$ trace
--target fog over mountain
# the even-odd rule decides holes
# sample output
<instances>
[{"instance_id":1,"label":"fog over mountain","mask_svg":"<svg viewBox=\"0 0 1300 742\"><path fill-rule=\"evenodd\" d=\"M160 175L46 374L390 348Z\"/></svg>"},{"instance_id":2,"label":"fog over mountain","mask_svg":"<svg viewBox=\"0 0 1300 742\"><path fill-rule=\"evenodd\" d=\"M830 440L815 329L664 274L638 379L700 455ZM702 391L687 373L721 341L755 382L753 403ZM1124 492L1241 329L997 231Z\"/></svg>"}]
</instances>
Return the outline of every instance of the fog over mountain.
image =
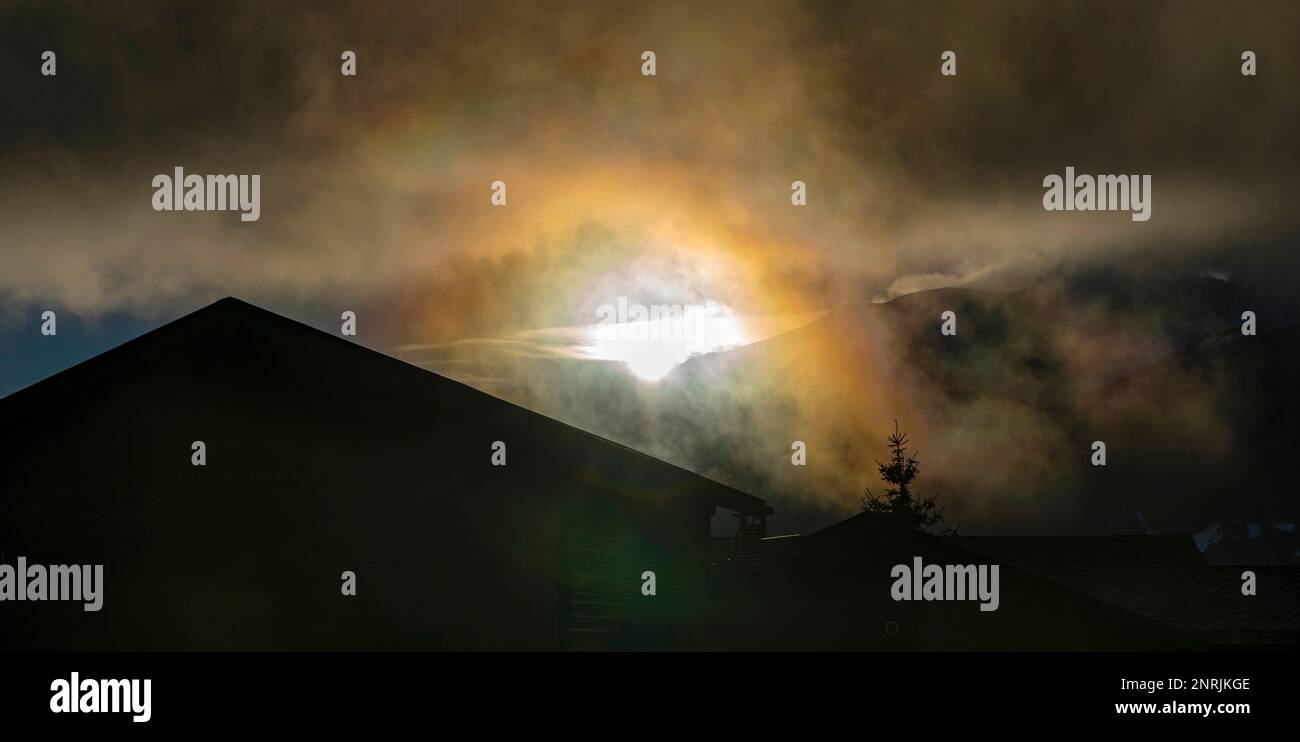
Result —
<instances>
[{"instance_id":1,"label":"fog over mountain","mask_svg":"<svg viewBox=\"0 0 1300 742\"><path fill-rule=\"evenodd\" d=\"M1294 496L1282 483L1300 473L1291 453L1300 444L1296 304L1218 277L1136 281L1114 271L1101 270L1048 280L1016 293L950 289L913 293L885 303L848 304L799 329L736 350L694 357L657 385L637 384L618 365L536 358L478 358L501 374L487 386L500 395L762 496L778 507L778 524L793 531L815 527L858 508L865 487L878 485L874 462L884 456L884 439L896 418L919 449L924 492L940 495L950 523L978 532L1098 533L1103 532L1191 532L1246 513L1263 524L1294 520ZM1257 337L1242 336L1240 314L1250 308L1262 317ZM808 466L791 466L790 443L807 442ZM957 315L957 336L940 335L940 315L949 309ZM1091 445L1096 439L1107 443L1107 466L1091 466Z\"/></svg>"}]
</instances>

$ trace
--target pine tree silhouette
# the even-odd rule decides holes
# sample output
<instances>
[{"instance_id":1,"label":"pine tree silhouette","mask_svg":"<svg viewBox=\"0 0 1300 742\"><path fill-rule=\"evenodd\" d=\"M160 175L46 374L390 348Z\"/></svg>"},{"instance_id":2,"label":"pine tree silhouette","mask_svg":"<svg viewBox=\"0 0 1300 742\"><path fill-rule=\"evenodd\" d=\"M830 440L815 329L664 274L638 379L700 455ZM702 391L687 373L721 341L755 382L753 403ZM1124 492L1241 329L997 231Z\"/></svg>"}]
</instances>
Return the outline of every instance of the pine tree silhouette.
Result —
<instances>
[{"instance_id":1,"label":"pine tree silhouette","mask_svg":"<svg viewBox=\"0 0 1300 742\"><path fill-rule=\"evenodd\" d=\"M862 500L863 511L898 519L910 529L925 530L943 521L943 510L937 507L935 496L918 500L912 496L911 486L919 474L919 464L916 454L907 452L908 436L899 431L898 423L895 419L895 432L887 438L891 451L890 460L886 463L877 461L880 478L889 486L883 495L877 495L866 489L867 497ZM945 535L955 535L954 528Z\"/></svg>"}]
</instances>

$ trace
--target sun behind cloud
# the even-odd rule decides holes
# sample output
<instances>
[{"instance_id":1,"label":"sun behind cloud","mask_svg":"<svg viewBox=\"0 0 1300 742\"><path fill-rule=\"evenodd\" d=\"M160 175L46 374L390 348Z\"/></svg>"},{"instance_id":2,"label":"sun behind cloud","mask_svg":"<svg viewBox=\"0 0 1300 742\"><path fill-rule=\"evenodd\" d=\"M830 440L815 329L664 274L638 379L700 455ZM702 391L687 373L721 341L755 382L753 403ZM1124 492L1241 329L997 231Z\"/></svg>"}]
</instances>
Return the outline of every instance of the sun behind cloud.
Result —
<instances>
[{"instance_id":1,"label":"sun behind cloud","mask_svg":"<svg viewBox=\"0 0 1300 742\"><path fill-rule=\"evenodd\" d=\"M623 362L632 374L643 381L657 382L679 365L694 356L738 347L749 343L742 325L729 306L711 301L701 305L668 308L652 313L650 309L642 308L650 319L597 324L586 328L588 343L583 349L589 358Z\"/></svg>"}]
</instances>

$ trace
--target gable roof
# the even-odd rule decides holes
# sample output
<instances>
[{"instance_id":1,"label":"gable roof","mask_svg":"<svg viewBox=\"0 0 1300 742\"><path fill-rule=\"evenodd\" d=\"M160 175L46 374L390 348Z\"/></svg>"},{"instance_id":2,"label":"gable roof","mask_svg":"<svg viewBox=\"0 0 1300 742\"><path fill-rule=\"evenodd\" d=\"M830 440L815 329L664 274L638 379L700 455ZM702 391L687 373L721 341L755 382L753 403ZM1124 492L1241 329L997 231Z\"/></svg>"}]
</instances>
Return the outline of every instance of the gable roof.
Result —
<instances>
[{"instance_id":1,"label":"gable roof","mask_svg":"<svg viewBox=\"0 0 1300 742\"><path fill-rule=\"evenodd\" d=\"M437 399L459 415L494 415L542 427L555 436L573 437L590 445L659 465L664 470L695 481L715 505L750 514L770 514L774 511L762 500L682 468L494 396L467 385L229 296L0 399L0 415L13 419L45 408L46 404L78 397L93 399L97 387L114 385L115 380L164 358L191 351L197 345L216 344L235 353L247 353L249 348L276 348L280 357L289 356L308 370L316 364L344 365L357 384L381 384L396 388L403 395ZM256 338L260 342L248 343L244 338Z\"/></svg>"},{"instance_id":2,"label":"gable roof","mask_svg":"<svg viewBox=\"0 0 1300 742\"><path fill-rule=\"evenodd\" d=\"M961 536L946 538L897 526L887 518L862 512L803 538L807 548L843 557L864 550L925 554L944 559L986 559L1003 566L1180 631L1229 635L1247 633L1265 637L1265 641L1300 639L1300 566L1214 566L1205 561L1190 535L1013 536ZM1242 572L1248 568L1256 574L1256 595L1242 595Z\"/></svg>"},{"instance_id":3,"label":"gable roof","mask_svg":"<svg viewBox=\"0 0 1300 742\"><path fill-rule=\"evenodd\" d=\"M1116 535L1112 536L1030 536L1018 537L958 536L954 542L1026 572L1066 586L1180 630L1219 632L1300 632L1300 569L1293 567L1251 567L1257 578L1257 594L1245 597L1241 592L1243 567L1220 567L1207 564L1189 535Z\"/></svg>"}]
</instances>

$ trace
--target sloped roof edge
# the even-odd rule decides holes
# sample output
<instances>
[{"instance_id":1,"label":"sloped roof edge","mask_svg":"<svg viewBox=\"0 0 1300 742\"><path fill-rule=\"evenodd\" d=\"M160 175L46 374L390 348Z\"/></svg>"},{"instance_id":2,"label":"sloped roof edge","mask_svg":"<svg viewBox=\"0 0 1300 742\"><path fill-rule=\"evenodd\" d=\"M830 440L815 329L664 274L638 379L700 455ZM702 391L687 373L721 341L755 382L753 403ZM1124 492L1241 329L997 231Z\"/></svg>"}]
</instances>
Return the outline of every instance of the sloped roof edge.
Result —
<instances>
[{"instance_id":1,"label":"sloped roof edge","mask_svg":"<svg viewBox=\"0 0 1300 742\"><path fill-rule=\"evenodd\" d=\"M330 342L342 352L366 356L369 362L387 365L388 369L411 375L420 374L426 383L451 384L494 404L506 405L573 431L583 436L684 473L705 483L712 492L715 504L740 512L755 514L772 514L774 510L762 500L697 473L501 398L456 380L331 334L234 297L226 297L180 317L0 399L0 413L36 403L47 394L54 394L67 385L79 385L91 381L103 368L134 348L151 343L167 344L188 336L187 331L206 325L218 325L232 317L249 319L261 323L274 323L314 342Z\"/></svg>"}]
</instances>

